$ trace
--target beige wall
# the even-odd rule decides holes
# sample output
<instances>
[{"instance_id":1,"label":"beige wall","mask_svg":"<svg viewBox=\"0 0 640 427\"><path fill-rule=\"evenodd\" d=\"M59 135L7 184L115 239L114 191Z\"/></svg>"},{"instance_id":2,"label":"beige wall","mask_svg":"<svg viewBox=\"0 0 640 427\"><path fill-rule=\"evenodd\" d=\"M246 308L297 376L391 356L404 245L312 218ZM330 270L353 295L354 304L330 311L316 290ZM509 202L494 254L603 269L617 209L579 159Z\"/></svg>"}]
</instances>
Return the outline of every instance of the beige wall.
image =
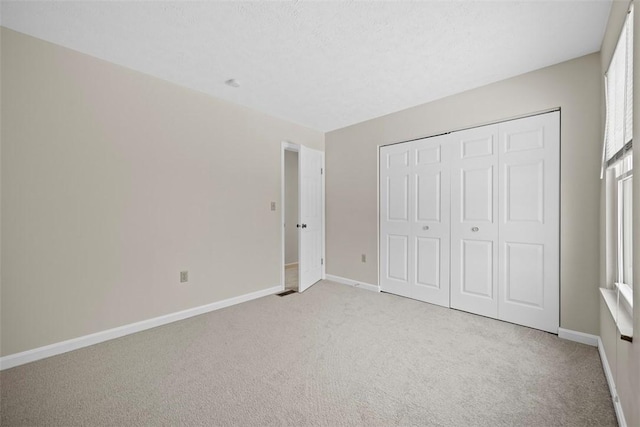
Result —
<instances>
[{"instance_id":1,"label":"beige wall","mask_svg":"<svg viewBox=\"0 0 640 427\"><path fill-rule=\"evenodd\" d=\"M640 359L640 295L637 285L634 294L634 340L633 344L620 340L620 334L605 303L601 300L600 330L605 352L613 375L617 391L627 425L640 427ZM601 75L607 70L629 7L629 1L614 1L612 7L601 50ZM637 183L636 176L634 180L634 224L634 283L640 283L640 232L640 187ZM604 232L605 228L605 186L601 185L601 238L600 242L601 256L601 286L607 286L606 277L612 278L611 273L605 275L604 271L607 267L605 252L606 240ZM636 8L635 12L634 39L634 82L640 82L640 14ZM640 127L640 85L634 83L634 127L636 135ZM633 150L634 159L640 159L640 144L635 144ZM604 107L601 116L604 121ZM609 271L613 269L609 264Z\"/></svg>"},{"instance_id":2,"label":"beige wall","mask_svg":"<svg viewBox=\"0 0 640 427\"><path fill-rule=\"evenodd\" d=\"M531 113L561 106L561 327L597 335L599 325L598 286L599 264L598 234L599 222L599 173L601 146L600 99L601 83L599 54L596 53L366 122L326 134L327 242L327 273L372 284L378 284L377 242L377 146L418 138ZM361 253L367 253L368 263L360 263Z\"/></svg>"},{"instance_id":3,"label":"beige wall","mask_svg":"<svg viewBox=\"0 0 640 427\"><path fill-rule=\"evenodd\" d=\"M235 105L3 28L1 49L2 121L1 195L2 268L1 311L2 356L279 285L281 272L280 181L281 141L286 140L323 150L324 134ZM180 270L189 270L189 283L179 284ZM270 201L278 202L278 211L270 211Z\"/></svg>"},{"instance_id":4,"label":"beige wall","mask_svg":"<svg viewBox=\"0 0 640 427\"><path fill-rule=\"evenodd\" d=\"M298 219L298 152L286 150L285 153L285 263L288 264L298 262L298 230L296 226Z\"/></svg>"}]
</instances>

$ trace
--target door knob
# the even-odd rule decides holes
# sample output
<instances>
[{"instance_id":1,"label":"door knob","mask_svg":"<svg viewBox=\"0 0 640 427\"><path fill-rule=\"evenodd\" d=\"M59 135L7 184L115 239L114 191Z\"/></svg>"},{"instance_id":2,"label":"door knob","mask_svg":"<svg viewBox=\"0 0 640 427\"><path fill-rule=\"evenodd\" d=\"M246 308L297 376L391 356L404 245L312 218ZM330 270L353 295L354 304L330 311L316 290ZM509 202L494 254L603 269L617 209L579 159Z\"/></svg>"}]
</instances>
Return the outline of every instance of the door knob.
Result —
<instances>
[{"instance_id":1,"label":"door knob","mask_svg":"<svg viewBox=\"0 0 640 427\"><path fill-rule=\"evenodd\" d=\"M302 224L301 226L301 224L297 224L296 227L299 228L307 228L307 225L306 224Z\"/></svg>"},{"instance_id":2,"label":"door knob","mask_svg":"<svg viewBox=\"0 0 640 427\"><path fill-rule=\"evenodd\" d=\"M429 230L429 226L426 225L421 228L426 231Z\"/></svg>"},{"instance_id":3,"label":"door knob","mask_svg":"<svg viewBox=\"0 0 640 427\"><path fill-rule=\"evenodd\" d=\"M307 224L302 224L301 228L307 228Z\"/></svg>"},{"instance_id":4,"label":"door knob","mask_svg":"<svg viewBox=\"0 0 640 427\"><path fill-rule=\"evenodd\" d=\"M479 230L479 228L477 227L472 227L471 230L473 232L478 232Z\"/></svg>"}]
</instances>

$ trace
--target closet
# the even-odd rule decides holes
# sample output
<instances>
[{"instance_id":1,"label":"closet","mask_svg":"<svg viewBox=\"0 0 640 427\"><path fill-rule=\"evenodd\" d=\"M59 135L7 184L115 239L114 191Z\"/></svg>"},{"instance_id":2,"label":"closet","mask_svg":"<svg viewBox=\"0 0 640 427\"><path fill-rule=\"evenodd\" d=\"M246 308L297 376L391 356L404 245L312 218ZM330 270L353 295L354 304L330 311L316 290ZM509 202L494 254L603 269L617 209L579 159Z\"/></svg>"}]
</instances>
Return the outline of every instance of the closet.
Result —
<instances>
[{"instance_id":1,"label":"closet","mask_svg":"<svg viewBox=\"0 0 640 427\"><path fill-rule=\"evenodd\" d=\"M380 207L380 285L382 291L556 333L559 325L559 190L560 112L547 113L398 144L380 147Z\"/></svg>"}]
</instances>

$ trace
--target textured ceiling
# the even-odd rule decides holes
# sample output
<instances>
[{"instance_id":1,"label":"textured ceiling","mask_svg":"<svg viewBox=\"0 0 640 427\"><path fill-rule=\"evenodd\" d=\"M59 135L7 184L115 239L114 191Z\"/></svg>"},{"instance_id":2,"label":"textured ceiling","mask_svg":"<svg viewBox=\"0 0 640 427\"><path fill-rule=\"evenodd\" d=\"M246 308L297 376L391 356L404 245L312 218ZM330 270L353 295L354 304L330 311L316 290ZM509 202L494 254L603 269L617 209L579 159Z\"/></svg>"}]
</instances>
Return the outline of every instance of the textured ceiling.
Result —
<instances>
[{"instance_id":1,"label":"textured ceiling","mask_svg":"<svg viewBox=\"0 0 640 427\"><path fill-rule=\"evenodd\" d=\"M2 2L0 13L3 26L230 101L322 131L329 131L600 50L611 1L513 1L345 2L50 2ZM228 87L223 82L231 77L240 81L241 88Z\"/></svg>"}]
</instances>

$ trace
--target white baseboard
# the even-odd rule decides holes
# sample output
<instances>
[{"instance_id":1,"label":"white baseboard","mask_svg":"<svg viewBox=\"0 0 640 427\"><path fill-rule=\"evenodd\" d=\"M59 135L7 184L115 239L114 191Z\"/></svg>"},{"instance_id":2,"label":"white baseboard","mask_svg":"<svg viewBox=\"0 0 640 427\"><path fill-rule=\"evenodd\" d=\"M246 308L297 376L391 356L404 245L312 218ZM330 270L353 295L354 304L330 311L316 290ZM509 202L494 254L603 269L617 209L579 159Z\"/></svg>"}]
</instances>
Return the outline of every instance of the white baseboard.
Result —
<instances>
[{"instance_id":1,"label":"white baseboard","mask_svg":"<svg viewBox=\"0 0 640 427\"><path fill-rule=\"evenodd\" d=\"M345 278L328 274L326 274L324 279L328 280L343 284L368 290L376 292L380 292L379 286L366 283Z\"/></svg>"},{"instance_id":2,"label":"white baseboard","mask_svg":"<svg viewBox=\"0 0 640 427\"><path fill-rule=\"evenodd\" d=\"M621 403L618 397L614 379L607 359L603 344L599 336L598 338L598 349L606 379L608 384L614 407L619 426L622 427L627 427L626 421L623 412Z\"/></svg>"},{"instance_id":3,"label":"white baseboard","mask_svg":"<svg viewBox=\"0 0 640 427\"><path fill-rule=\"evenodd\" d=\"M85 347L127 335L213 311L276 293L282 291L282 285L269 288L216 302L157 317L95 333L10 355L5 356L0 358L0 370L6 369Z\"/></svg>"},{"instance_id":4,"label":"white baseboard","mask_svg":"<svg viewBox=\"0 0 640 427\"><path fill-rule=\"evenodd\" d=\"M558 328L558 337L564 339L585 344L597 347L599 338L598 336L571 330L560 328Z\"/></svg>"}]
</instances>

